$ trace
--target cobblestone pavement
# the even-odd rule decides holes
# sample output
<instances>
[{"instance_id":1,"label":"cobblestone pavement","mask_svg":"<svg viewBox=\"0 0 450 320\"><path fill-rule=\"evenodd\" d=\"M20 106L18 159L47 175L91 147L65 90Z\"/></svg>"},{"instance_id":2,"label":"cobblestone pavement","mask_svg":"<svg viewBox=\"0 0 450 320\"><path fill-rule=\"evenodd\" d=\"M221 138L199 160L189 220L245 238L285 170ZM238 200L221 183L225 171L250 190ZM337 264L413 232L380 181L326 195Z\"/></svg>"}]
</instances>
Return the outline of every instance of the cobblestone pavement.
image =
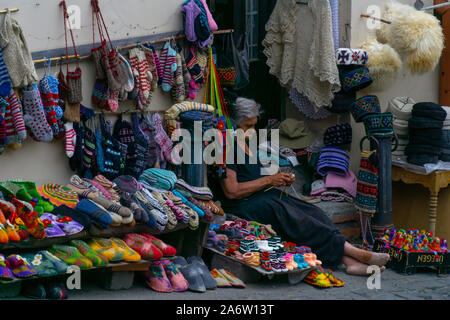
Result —
<instances>
[{"instance_id":1,"label":"cobblestone pavement","mask_svg":"<svg viewBox=\"0 0 450 320\"><path fill-rule=\"evenodd\" d=\"M381 276L381 289L368 290L367 285L367 278L363 277L350 276L338 270L334 275L348 283L342 288L321 289L315 288L303 282L296 285L290 285L286 277L280 276L271 280L264 278L261 282L254 284L248 284L247 289L217 289L202 294L190 292L165 294L154 292L136 279L134 287L130 289L121 291L106 291L93 284L79 292L70 292L70 299L85 299L92 300L101 299L166 300L188 300L192 299L205 300L262 300L266 299L295 300L337 300L348 299L369 300L373 299L382 300L407 300L450 299L450 277L442 278L431 272L422 272L409 276L403 275L387 269Z\"/></svg>"}]
</instances>

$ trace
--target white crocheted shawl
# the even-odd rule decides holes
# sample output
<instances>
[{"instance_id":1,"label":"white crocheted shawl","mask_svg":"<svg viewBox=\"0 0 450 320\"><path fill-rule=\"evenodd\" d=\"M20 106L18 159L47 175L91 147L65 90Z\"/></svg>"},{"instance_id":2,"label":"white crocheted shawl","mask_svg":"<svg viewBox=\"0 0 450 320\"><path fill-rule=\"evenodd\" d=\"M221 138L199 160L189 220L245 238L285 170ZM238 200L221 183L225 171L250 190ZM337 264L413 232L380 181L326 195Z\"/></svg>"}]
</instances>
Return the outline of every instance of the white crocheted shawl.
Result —
<instances>
[{"instance_id":1,"label":"white crocheted shawl","mask_svg":"<svg viewBox=\"0 0 450 320\"><path fill-rule=\"evenodd\" d=\"M264 52L268 59L267 63L270 68L270 73L276 76L282 85L289 88L294 88L309 99L316 110L325 106L330 106L336 92L341 88L338 71L335 59L333 34L331 8L328 0L309 0L308 6L297 5L295 0L278 0L273 12L266 26L267 35L263 41ZM312 26L313 32L309 32L310 26Z\"/></svg>"}]
</instances>

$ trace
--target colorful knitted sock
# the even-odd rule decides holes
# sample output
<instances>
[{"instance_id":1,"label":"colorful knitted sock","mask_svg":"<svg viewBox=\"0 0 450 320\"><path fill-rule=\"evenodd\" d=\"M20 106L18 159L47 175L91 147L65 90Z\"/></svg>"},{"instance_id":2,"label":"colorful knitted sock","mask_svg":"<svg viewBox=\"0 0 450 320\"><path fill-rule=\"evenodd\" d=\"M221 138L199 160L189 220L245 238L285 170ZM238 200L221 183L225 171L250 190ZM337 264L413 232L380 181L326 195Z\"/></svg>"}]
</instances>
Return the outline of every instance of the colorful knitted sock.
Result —
<instances>
[{"instance_id":1,"label":"colorful knitted sock","mask_svg":"<svg viewBox=\"0 0 450 320\"><path fill-rule=\"evenodd\" d=\"M68 157L71 158L73 157L75 150L76 141L77 137L75 130L73 128L73 123L71 122L67 122L69 123L64 124L65 132L65 150Z\"/></svg>"},{"instance_id":2,"label":"colorful knitted sock","mask_svg":"<svg viewBox=\"0 0 450 320\"><path fill-rule=\"evenodd\" d=\"M159 86L162 85L163 76L163 72L161 63L156 51L154 47L150 45L145 45L152 50L157 73L158 75L158 82L157 82Z\"/></svg>"},{"instance_id":3,"label":"colorful knitted sock","mask_svg":"<svg viewBox=\"0 0 450 320\"><path fill-rule=\"evenodd\" d=\"M162 121L161 116L157 113L155 113L152 118L154 124L155 130L155 140L160 147L165 160L172 162L171 156L171 152L173 147L173 143L164 130L162 126Z\"/></svg>"},{"instance_id":4,"label":"colorful knitted sock","mask_svg":"<svg viewBox=\"0 0 450 320\"><path fill-rule=\"evenodd\" d=\"M12 116L15 130L15 132L19 140L19 141L23 141L27 138L27 134L24 121L20 103L18 98L13 89L10 93L7 98L11 111Z\"/></svg>"},{"instance_id":5,"label":"colorful knitted sock","mask_svg":"<svg viewBox=\"0 0 450 320\"><path fill-rule=\"evenodd\" d=\"M176 51L171 47L169 42L167 42L164 47L162 55L164 56L163 63L163 80L162 87L163 91L168 92L170 91L173 85L174 81L174 72L175 72L177 68L176 59Z\"/></svg>"},{"instance_id":6,"label":"colorful knitted sock","mask_svg":"<svg viewBox=\"0 0 450 320\"><path fill-rule=\"evenodd\" d=\"M174 85L171 92L174 102L179 103L183 102L185 99L185 93L186 95L182 67L183 69L182 63L182 59L180 54L177 54L176 57L177 65L177 69L175 73L174 84Z\"/></svg>"},{"instance_id":7,"label":"colorful knitted sock","mask_svg":"<svg viewBox=\"0 0 450 320\"><path fill-rule=\"evenodd\" d=\"M6 145L7 141L6 124L6 122L0 112L0 154L2 154Z\"/></svg>"},{"instance_id":8,"label":"colorful knitted sock","mask_svg":"<svg viewBox=\"0 0 450 320\"><path fill-rule=\"evenodd\" d=\"M12 86L10 77L4 61L2 51L0 47L0 96L6 96L10 93Z\"/></svg>"},{"instance_id":9,"label":"colorful knitted sock","mask_svg":"<svg viewBox=\"0 0 450 320\"><path fill-rule=\"evenodd\" d=\"M189 71L191 75L193 80L198 84L202 84L204 80L203 72L200 66L199 65L194 53L194 49L195 48L191 47L186 56L186 64Z\"/></svg>"},{"instance_id":10,"label":"colorful knitted sock","mask_svg":"<svg viewBox=\"0 0 450 320\"><path fill-rule=\"evenodd\" d=\"M35 138L36 138L40 141L47 142L51 142L53 138L53 134L52 130L47 122L38 90L32 86L29 86L23 90L24 108L25 113L24 118L25 123L31 130Z\"/></svg>"},{"instance_id":11,"label":"colorful knitted sock","mask_svg":"<svg viewBox=\"0 0 450 320\"><path fill-rule=\"evenodd\" d=\"M53 135L57 135L59 132L59 126L55 109L58 105L59 96L58 91L58 80L50 75L46 75L40 80L39 84L39 88L46 117L48 123L52 129Z\"/></svg>"},{"instance_id":12,"label":"colorful knitted sock","mask_svg":"<svg viewBox=\"0 0 450 320\"><path fill-rule=\"evenodd\" d=\"M12 145L18 141L17 136L16 136L14 127L13 118L11 110L11 106L7 103L6 108L4 114L5 125L6 133L6 139L7 139L6 143L7 147Z\"/></svg>"}]
</instances>

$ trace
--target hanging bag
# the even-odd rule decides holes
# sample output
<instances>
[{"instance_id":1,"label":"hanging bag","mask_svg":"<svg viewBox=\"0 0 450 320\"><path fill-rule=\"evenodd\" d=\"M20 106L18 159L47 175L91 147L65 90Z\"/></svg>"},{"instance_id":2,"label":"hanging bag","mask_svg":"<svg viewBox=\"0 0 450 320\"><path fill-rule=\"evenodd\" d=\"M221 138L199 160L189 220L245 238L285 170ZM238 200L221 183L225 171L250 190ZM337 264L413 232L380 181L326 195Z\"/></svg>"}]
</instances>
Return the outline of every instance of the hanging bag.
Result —
<instances>
[{"instance_id":1,"label":"hanging bag","mask_svg":"<svg viewBox=\"0 0 450 320\"><path fill-rule=\"evenodd\" d=\"M233 50L234 44L231 33L225 35L223 39L221 52L218 52L217 57L217 71L219 80L221 85L224 86L233 87L236 82L236 71L234 58L234 54Z\"/></svg>"},{"instance_id":2,"label":"hanging bag","mask_svg":"<svg viewBox=\"0 0 450 320\"><path fill-rule=\"evenodd\" d=\"M108 89L112 91L119 91L123 86L127 84L128 78L125 69L117 51L113 46L102 14L99 7L98 0L91 0L91 4L94 16L97 20L99 31L100 36L102 40L102 55L104 55L101 61L103 61L105 68L106 77L108 82ZM110 47L108 54L105 54L107 45L103 46L105 39L103 35L102 26L107 36Z\"/></svg>"},{"instance_id":3,"label":"hanging bag","mask_svg":"<svg viewBox=\"0 0 450 320\"><path fill-rule=\"evenodd\" d=\"M63 93L66 97L66 105L64 115L65 119L70 122L80 122L80 104L82 100L82 86L81 79L82 73L81 69L79 65L79 58L77 53L74 39L65 0L64 0L59 3L63 10L64 30L65 34L66 56L67 61L69 58L68 48L67 33L67 24L69 25L69 29L72 41L77 66L74 71L69 71L69 64L66 60L66 82L64 84L66 92ZM62 77L62 73L60 70L60 74Z\"/></svg>"},{"instance_id":4,"label":"hanging bag","mask_svg":"<svg viewBox=\"0 0 450 320\"><path fill-rule=\"evenodd\" d=\"M236 72L236 80L233 89L236 90L241 90L249 84L249 67L250 69L249 60L249 54L248 41L245 33L241 35L241 36L238 42L238 47L235 47L234 42L233 36L231 36L231 43L235 68Z\"/></svg>"}]
</instances>

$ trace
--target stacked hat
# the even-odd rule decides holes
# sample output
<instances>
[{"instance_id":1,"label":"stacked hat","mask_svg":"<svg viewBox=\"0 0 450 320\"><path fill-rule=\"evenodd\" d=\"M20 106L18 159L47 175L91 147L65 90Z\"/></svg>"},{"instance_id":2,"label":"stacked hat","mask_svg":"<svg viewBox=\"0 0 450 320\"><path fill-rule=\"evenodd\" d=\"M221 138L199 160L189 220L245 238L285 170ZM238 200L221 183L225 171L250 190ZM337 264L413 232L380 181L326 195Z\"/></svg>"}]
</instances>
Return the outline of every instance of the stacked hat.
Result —
<instances>
[{"instance_id":1,"label":"stacked hat","mask_svg":"<svg viewBox=\"0 0 450 320\"><path fill-rule=\"evenodd\" d=\"M411 116L413 105L414 107L415 102L412 98L406 97L396 97L390 101L388 107L388 111L393 114L393 124L394 132L398 138L398 145L396 150L392 152L392 155L399 157L405 156L406 147L409 142L409 135L408 122Z\"/></svg>"},{"instance_id":2,"label":"stacked hat","mask_svg":"<svg viewBox=\"0 0 450 320\"><path fill-rule=\"evenodd\" d=\"M422 166L428 163L437 163L441 154L441 150L444 150L445 145L443 137L443 130L444 122L447 117L447 113L440 105L430 102L423 102L414 104L412 111L412 116L409 120L410 139L406 149L409 163Z\"/></svg>"},{"instance_id":3,"label":"stacked hat","mask_svg":"<svg viewBox=\"0 0 450 320\"><path fill-rule=\"evenodd\" d=\"M352 143L352 129L349 123L344 123L335 126L329 127L326 131L324 135L324 145L329 146L340 147L338 146L348 145Z\"/></svg>"},{"instance_id":4,"label":"stacked hat","mask_svg":"<svg viewBox=\"0 0 450 320\"><path fill-rule=\"evenodd\" d=\"M335 174L344 176L348 173L349 169L350 156L348 152L339 148L333 147L325 147L321 149L319 158L317 166L317 172L322 176L326 176L330 173L335 173Z\"/></svg>"},{"instance_id":5,"label":"stacked hat","mask_svg":"<svg viewBox=\"0 0 450 320\"><path fill-rule=\"evenodd\" d=\"M188 130L193 131L195 122L201 122L202 126L202 131L204 132L209 129L215 128L217 124L217 120L215 118L213 113L202 111L189 111L183 112L179 115L181 122L181 127Z\"/></svg>"},{"instance_id":6,"label":"stacked hat","mask_svg":"<svg viewBox=\"0 0 450 320\"><path fill-rule=\"evenodd\" d=\"M335 97L329 110L335 113L344 113L350 110L351 105L355 100L357 91L361 90L369 86L373 82L368 68L367 69L368 59L368 55L366 51L360 49L342 48L336 49L336 62L338 66L341 84L341 91L335 93Z\"/></svg>"},{"instance_id":7,"label":"stacked hat","mask_svg":"<svg viewBox=\"0 0 450 320\"><path fill-rule=\"evenodd\" d=\"M445 106L447 107L441 107L446 111L447 115L445 119L442 134L442 146L441 150L440 159L441 160L445 162L450 162L450 107Z\"/></svg>"}]
</instances>

